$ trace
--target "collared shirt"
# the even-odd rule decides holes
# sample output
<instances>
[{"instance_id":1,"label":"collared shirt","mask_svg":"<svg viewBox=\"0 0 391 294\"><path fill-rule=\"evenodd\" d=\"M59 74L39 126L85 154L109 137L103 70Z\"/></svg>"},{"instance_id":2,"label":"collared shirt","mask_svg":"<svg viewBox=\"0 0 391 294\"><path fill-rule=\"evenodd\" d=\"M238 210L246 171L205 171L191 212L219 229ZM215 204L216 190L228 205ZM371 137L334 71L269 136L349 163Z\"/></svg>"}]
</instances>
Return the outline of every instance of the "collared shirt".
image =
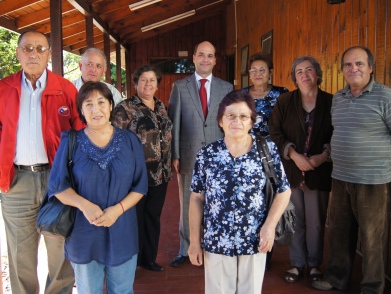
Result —
<instances>
[{"instance_id":1,"label":"collared shirt","mask_svg":"<svg viewBox=\"0 0 391 294\"><path fill-rule=\"evenodd\" d=\"M207 97L208 107L210 104L210 92L211 88L212 74L211 74L205 78L208 80L205 84L205 88L207 93ZM200 80L203 79L205 79L196 73L198 72L195 72L195 76L197 81L198 89L199 90L201 86L201 84Z\"/></svg>"},{"instance_id":2,"label":"collared shirt","mask_svg":"<svg viewBox=\"0 0 391 294\"><path fill-rule=\"evenodd\" d=\"M116 105L122 101L123 99L123 98L120 92L112 85L108 83L101 81L106 84L112 93L115 105ZM81 87L84 83L81 76L78 79L72 82L79 91Z\"/></svg>"},{"instance_id":3,"label":"collared shirt","mask_svg":"<svg viewBox=\"0 0 391 294\"><path fill-rule=\"evenodd\" d=\"M144 104L136 94L120 103L114 110L114 115L113 124L118 127L132 131L137 134L143 145L144 153L147 169L149 186L157 186L172 179L171 162L171 155L172 123L168 116L167 111L165 106L158 98L154 97L155 106L153 110Z\"/></svg>"},{"instance_id":4,"label":"collared shirt","mask_svg":"<svg viewBox=\"0 0 391 294\"><path fill-rule=\"evenodd\" d=\"M36 89L34 90L31 83L27 78L23 70L21 85L20 110L16 139L16 150L14 159L14 163L20 165L27 165L44 164L49 162L48 159L44 143L42 131L42 123L41 104L42 94L46 87L47 77L47 73L45 69L43 73L36 83Z\"/></svg>"},{"instance_id":5,"label":"collared shirt","mask_svg":"<svg viewBox=\"0 0 391 294\"><path fill-rule=\"evenodd\" d=\"M230 256L249 255L258 253L259 233L267 214L265 204L265 196L263 192L266 180L254 135L251 150L235 160L228 150L223 138L204 147L198 152L194 169L191 188L194 193L205 194L202 247L208 252ZM279 194L290 188L275 144L268 139L267 143L274 163L278 181L276 187Z\"/></svg>"},{"instance_id":6,"label":"collared shirt","mask_svg":"<svg viewBox=\"0 0 391 294\"><path fill-rule=\"evenodd\" d=\"M371 76L371 81L358 97L354 97L350 90L350 86L348 85L334 95L331 111L332 117L332 124L334 129L331 141L331 156L333 163L332 177L339 180L352 183L367 184L382 184L391 182L391 89L377 82Z\"/></svg>"}]
</instances>

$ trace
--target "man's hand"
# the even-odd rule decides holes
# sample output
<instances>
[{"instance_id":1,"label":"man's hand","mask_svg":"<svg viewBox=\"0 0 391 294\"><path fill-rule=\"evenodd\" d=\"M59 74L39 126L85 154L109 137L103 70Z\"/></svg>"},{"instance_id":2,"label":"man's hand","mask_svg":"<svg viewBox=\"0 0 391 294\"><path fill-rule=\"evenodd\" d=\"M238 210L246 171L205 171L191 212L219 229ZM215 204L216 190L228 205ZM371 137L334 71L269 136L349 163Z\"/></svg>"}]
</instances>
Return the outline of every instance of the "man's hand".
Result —
<instances>
[{"instance_id":1,"label":"man's hand","mask_svg":"<svg viewBox=\"0 0 391 294\"><path fill-rule=\"evenodd\" d=\"M172 167L177 174L180 174L180 159L174 159L172 162Z\"/></svg>"}]
</instances>

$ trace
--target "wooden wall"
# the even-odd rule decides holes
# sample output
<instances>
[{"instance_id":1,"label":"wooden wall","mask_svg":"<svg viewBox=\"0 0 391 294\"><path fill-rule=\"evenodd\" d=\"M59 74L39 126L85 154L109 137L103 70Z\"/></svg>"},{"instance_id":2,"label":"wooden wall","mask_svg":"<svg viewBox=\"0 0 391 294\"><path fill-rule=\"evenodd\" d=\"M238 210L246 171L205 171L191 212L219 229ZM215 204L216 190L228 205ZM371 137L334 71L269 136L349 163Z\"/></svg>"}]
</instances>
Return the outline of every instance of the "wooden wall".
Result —
<instances>
[{"instance_id":1,"label":"wooden wall","mask_svg":"<svg viewBox=\"0 0 391 294\"><path fill-rule=\"evenodd\" d=\"M226 55L236 53L236 79L238 83L237 88L240 88L240 56L242 47L249 44L249 55L261 50L260 40L262 35L273 29L273 55L274 63L273 84L287 87L292 91L295 87L290 77L291 65L296 57L303 55L310 55L318 59L323 71L323 78L322 89L333 94L345 86L340 66L340 59L344 50L355 45L367 46L373 53L376 64L374 72L375 79L379 82L391 87L391 0L346 0L345 4L333 5L327 4L327 0L238 0L231 3L227 11L227 40ZM389 237L386 259L387 276L391 278L391 240ZM231 23L235 17L235 11L237 20L237 39L235 35L235 23Z\"/></svg>"},{"instance_id":2,"label":"wooden wall","mask_svg":"<svg viewBox=\"0 0 391 294\"><path fill-rule=\"evenodd\" d=\"M391 15L391 0L346 0L345 4L333 5L328 4L326 0L297 0L293 1L281 0L240 0L232 2L227 14L227 28L233 26L229 20L234 19L235 5L237 16L237 43L238 55L236 66L240 69L240 49L248 43L250 46L250 55L261 50L260 39L262 35L273 29L273 47L274 69L273 84L285 86L292 90L295 88L290 78L290 67L295 58L302 55L311 55L318 59L323 70L323 81L321 88L333 94L344 86L343 76L340 70L340 58L344 50L350 46L359 45L367 46L373 53L376 61L375 77L378 82L391 86L391 23L389 19ZM235 53L235 35L227 31L227 54ZM237 70L236 78L240 84L239 70Z\"/></svg>"},{"instance_id":3,"label":"wooden wall","mask_svg":"<svg viewBox=\"0 0 391 294\"><path fill-rule=\"evenodd\" d=\"M216 66L214 67L213 74L224 79L226 74L225 57L225 12L218 15L205 19L199 22L191 24L163 34L160 34L154 37L140 41L131 45L129 57L130 61L131 73L137 68L145 64L149 64L151 60L163 58L174 58L178 56L178 51L188 51L188 57L191 61L195 45L206 40L215 45L217 51L216 58L217 56ZM188 74L165 74L159 86L156 96L167 104L170 95L172 83L177 80L190 75ZM132 84L131 93L136 93Z\"/></svg>"}]
</instances>

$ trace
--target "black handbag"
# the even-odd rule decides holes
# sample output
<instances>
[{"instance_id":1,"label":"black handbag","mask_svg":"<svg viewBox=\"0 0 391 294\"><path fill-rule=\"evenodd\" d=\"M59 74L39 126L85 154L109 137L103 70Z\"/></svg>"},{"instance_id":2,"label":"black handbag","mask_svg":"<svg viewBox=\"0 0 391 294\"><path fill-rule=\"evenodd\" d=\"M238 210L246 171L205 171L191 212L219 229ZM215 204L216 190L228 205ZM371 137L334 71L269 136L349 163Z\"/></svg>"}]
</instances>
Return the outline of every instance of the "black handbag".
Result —
<instances>
[{"instance_id":1,"label":"black handbag","mask_svg":"<svg viewBox=\"0 0 391 294\"><path fill-rule=\"evenodd\" d=\"M46 189L36 220L36 227L39 233L43 235L59 239L64 239L68 237L72 231L75 219L76 208L75 207L63 204L57 197L52 197L49 199L47 190ZM72 172L73 163L72 158L72 154L74 146L76 134L75 130L71 129L69 132L69 139L68 162L67 167L69 172L71 187L75 190L75 185Z\"/></svg>"},{"instance_id":2,"label":"black handbag","mask_svg":"<svg viewBox=\"0 0 391 294\"><path fill-rule=\"evenodd\" d=\"M260 155L265 175L266 175L266 181L264 193L265 194L267 211L269 211L273 201L276 189L277 177L275 172L274 163L271 157L269 149L266 140L261 136L257 136L256 140L258 151ZM285 246L290 245L293 238L294 232L295 221L296 219L295 208L292 202L290 200L276 227L275 232L275 236L274 245L279 246Z\"/></svg>"}]
</instances>

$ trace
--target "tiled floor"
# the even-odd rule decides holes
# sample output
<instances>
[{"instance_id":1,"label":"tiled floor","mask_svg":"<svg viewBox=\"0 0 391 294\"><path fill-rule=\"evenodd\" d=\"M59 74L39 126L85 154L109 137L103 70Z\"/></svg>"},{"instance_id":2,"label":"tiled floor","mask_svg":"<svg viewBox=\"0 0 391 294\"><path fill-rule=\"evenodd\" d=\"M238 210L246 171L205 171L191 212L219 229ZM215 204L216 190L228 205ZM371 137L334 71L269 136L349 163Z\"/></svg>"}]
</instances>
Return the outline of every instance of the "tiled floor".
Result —
<instances>
[{"instance_id":1,"label":"tiled floor","mask_svg":"<svg viewBox=\"0 0 391 294\"><path fill-rule=\"evenodd\" d=\"M137 269L134 288L136 294L199 294L204 293L204 287L203 268L194 266L189 263L179 268L175 268L168 266L172 258L177 255L179 247L178 229L179 209L179 204L176 179L174 178L169 185L167 196L161 219L162 223L158 257L156 261L164 267L164 271L159 273L148 271L142 268ZM311 282L307 274L298 282L294 284L288 284L283 280L284 273L290 266L287 247L278 247L274 249L272 264L272 268L266 272L263 287L263 294L283 294L293 293L297 294L308 293L323 293L320 291L316 290L311 287ZM352 288L348 291L329 291L324 293L360 293L359 282L361 278L361 257L357 254L355 265ZM384 293L391 293L391 286L388 281ZM324 260L327 261L327 249L326 247ZM326 266L324 262L322 269ZM326 245L327 243L327 233L326 235Z\"/></svg>"}]
</instances>

